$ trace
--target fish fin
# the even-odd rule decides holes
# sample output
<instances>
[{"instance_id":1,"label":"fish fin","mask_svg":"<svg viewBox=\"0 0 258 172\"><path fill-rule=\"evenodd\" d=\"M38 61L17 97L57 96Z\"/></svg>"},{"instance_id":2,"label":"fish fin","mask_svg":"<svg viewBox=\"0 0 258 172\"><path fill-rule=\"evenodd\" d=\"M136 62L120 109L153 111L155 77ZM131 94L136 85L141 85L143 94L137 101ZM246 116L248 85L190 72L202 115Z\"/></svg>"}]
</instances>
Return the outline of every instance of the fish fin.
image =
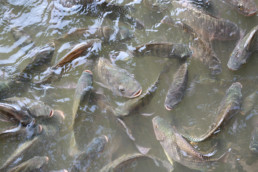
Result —
<instances>
[{"instance_id":1,"label":"fish fin","mask_svg":"<svg viewBox=\"0 0 258 172\"><path fill-rule=\"evenodd\" d=\"M145 155L149 152L151 148L143 147L139 145L135 144L136 147L140 153Z\"/></svg>"}]
</instances>

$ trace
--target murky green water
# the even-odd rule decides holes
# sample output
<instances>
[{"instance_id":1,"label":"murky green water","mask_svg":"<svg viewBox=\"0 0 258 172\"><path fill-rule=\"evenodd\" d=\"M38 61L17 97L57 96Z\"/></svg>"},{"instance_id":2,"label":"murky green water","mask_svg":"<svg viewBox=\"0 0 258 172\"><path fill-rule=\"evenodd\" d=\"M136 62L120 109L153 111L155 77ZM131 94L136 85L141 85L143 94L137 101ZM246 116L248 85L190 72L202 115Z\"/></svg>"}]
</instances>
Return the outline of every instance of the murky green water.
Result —
<instances>
[{"instance_id":1,"label":"murky green water","mask_svg":"<svg viewBox=\"0 0 258 172\"><path fill-rule=\"evenodd\" d=\"M171 68L160 84L154 97L148 105L124 119L124 121L131 130L136 142L132 142L105 110L100 108L92 99L88 104L82 103L77 115L75 131L77 141L82 151L92 138L105 134L109 137L109 142L99 160L93 163L92 171L98 171L101 167L124 154L138 152L135 145L151 148L149 153L165 160L167 159L159 142L155 140L151 119L157 115L161 116L177 125L179 131L183 132L187 130L191 135L197 135L208 129L209 125L213 120L213 116L228 87L235 81L241 82L243 86L242 92L244 98L258 89L258 81L257 68L258 62L257 53L253 54L246 65L236 72L229 71L226 65L229 57L237 41L213 41L213 48L222 62L222 73L215 77L210 76L207 68L198 61L190 60L189 71L188 90L182 102L169 112L164 107L165 95L179 64L176 59L170 59ZM30 60L27 54L31 47L21 47L19 41L14 41L11 31L12 28L16 27L28 34L34 42L35 46L43 46L51 41L76 28L103 26L124 26L134 31L135 37L131 40L109 44L103 44L98 56L108 58L111 51L125 50L131 47L150 42L169 42L189 44L189 35L180 29L159 24L163 14L152 11L145 7L141 1L134 1L134 7L133 16L145 24L145 30L135 29L132 25L100 16L96 17L88 16L76 8L68 9L61 6L58 1L42 0L23 0L19 1L13 0L2 0L0 4L0 77L1 81L9 80L19 73ZM56 109L60 109L65 113L66 119L60 132L54 141L45 141L42 145L20 159L27 159L36 155L45 155L49 157L48 169L68 169L73 159L67 153L67 125L71 117L74 91L77 82L83 70L90 68L89 57L82 56L66 67L66 71L61 80L44 87L37 87L31 86L28 91L19 95L43 101ZM252 122L258 115L258 105L256 104L253 110L245 116L237 114L220 128L219 133L194 147L200 150L209 150L214 143L218 143L216 157L230 149L233 156L224 166L216 167L215 171L255 171L258 167L257 155L251 153L248 147L251 140ZM144 91L153 83L165 64L168 63L167 59L157 57L148 56L134 58L127 61L114 61L118 66L127 70L141 83ZM247 32L258 24L258 15L250 17L243 17L227 5L218 0L214 1L219 16L235 23L242 29ZM11 138L6 138L0 140L0 163L2 165L24 139ZM133 164L125 171L167 171L162 167L157 165L151 160L143 160ZM72 42L65 41L57 45L52 64L54 64L72 48L74 44L84 41L83 38ZM103 91L109 101L115 106L128 99L117 97L94 81L93 87L97 91ZM213 80L209 82L200 84L192 84L200 75ZM175 162L175 171L194 171ZM38 81L44 74L34 76L34 81ZM131 1L116 1L121 4L133 3ZM98 80L93 68L93 79ZM151 116L142 116L143 113L154 114Z\"/></svg>"}]
</instances>

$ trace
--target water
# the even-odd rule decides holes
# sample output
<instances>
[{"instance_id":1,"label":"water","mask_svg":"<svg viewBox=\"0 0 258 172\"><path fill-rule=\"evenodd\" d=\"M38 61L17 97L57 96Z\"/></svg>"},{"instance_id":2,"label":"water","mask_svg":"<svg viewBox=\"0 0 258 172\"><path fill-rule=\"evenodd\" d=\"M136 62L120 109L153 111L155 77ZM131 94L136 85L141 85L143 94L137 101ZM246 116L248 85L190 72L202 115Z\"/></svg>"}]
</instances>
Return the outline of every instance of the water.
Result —
<instances>
[{"instance_id":1,"label":"water","mask_svg":"<svg viewBox=\"0 0 258 172\"><path fill-rule=\"evenodd\" d=\"M92 167L92 171L98 171L101 167L124 154L138 152L135 146L136 144L147 148L151 148L149 153L166 160L163 150L154 134L151 119L158 115L176 124L181 133L187 130L191 135L197 135L206 131L213 120L213 116L228 87L235 81L241 82L243 86L242 92L244 97L257 90L257 84L258 80L257 71L258 60L257 53L253 54L246 65L236 72L229 71L226 65L229 57L237 41L213 41L213 48L222 62L222 73L215 77L211 77L207 68L198 61L190 60L189 70L188 91L183 100L175 109L169 112L165 110L164 103L167 90L179 65L176 59L169 60L171 67L165 78L161 82L154 97L148 105L124 119L124 121L131 130L136 142L131 141L114 120L109 116L108 112L100 107L92 100L88 103L82 103L77 114L75 133L79 148L83 149L94 137L105 134L109 137L109 142L104 151ZM102 49L98 56L109 58L110 51L126 50L139 45L150 42L172 42L189 44L191 37L180 29L159 24L164 14L152 11L140 1L117 1L120 5L133 4L133 16L145 23L145 30L140 30L129 24L115 19L111 20L102 13L99 17L84 15L79 6L75 6L71 9L63 7L56 1L42 0L38 1L34 0L24 1L5 0L0 2L0 77L4 82L13 78L31 61L28 54L33 46L43 46L55 39L77 28L104 26L124 26L134 31L135 37L131 40L109 44L102 44ZM20 158L25 160L36 155L45 155L49 157L48 170L69 168L73 159L67 153L67 127L72 111L73 97L76 84L83 70L91 68L89 57L83 56L66 66L62 79L52 84L41 87L31 86L28 90L18 95L43 101L56 109L62 110L66 117L61 130L55 139L44 142L45 143ZM216 155L217 156L230 149L233 156L224 166L218 167L213 171L255 171L258 166L257 155L252 154L248 148L251 138L252 122L258 115L258 107L256 104L254 109L245 116L237 114L220 128L218 134L195 146L199 150L208 151L213 144L218 144ZM124 61L118 60L113 62L118 66L127 70L141 83L144 91L153 83L165 64L168 63L167 59L157 57L147 56L131 59ZM223 2L214 0L218 15L235 23L242 29L247 32L258 24L258 16L248 17L243 17ZM4 163L11 154L26 139L13 137L0 140L0 164ZM126 171L166 171L163 167L159 167L151 160L141 160L131 165ZM68 52L75 44L84 41L81 39L73 41L64 41L57 45L52 62L53 65ZM34 41L34 45L24 47L20 46L23 40L15 41L11 32L14 27L25 32ZM93 86L95 91L103 91L113 107L127 100L117 96L94 82ZM200 75L212 80L202 84L193 83ZM194 171L175 162L175 171ZM33 81L38 81L44 74L34 76ZM93 69L94 80L98 81L95 70ZM154 114L151 116L142 116L143 113ZM179 9L173 9L173 14Z\"/></svg>"}]
</instances>

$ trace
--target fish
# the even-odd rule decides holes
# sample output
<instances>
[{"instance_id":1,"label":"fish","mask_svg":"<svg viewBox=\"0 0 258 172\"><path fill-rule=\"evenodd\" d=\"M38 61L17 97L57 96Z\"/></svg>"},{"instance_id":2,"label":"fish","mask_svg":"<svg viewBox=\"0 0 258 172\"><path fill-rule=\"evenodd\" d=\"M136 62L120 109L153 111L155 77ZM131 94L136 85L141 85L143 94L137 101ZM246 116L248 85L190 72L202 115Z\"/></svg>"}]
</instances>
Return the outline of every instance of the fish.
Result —
<instances>
[{"instance_id":1,"label":"fish","mask_svg":"<svg viewBox=\"0 0 258 172\"><path fill-rule=\"evenodd\" d=\"M37 82L35 83L39 85L42 84L46 84L51 83L61 78L61 77L63 73L63 67L67 64L79 57L86 53L87 52L91 52L92 48L97 48L101 47L101 40L99 39L89 39L84 42L78 44L73 47L71 51L70 51L63 57L54 65L48 69L46 76L44 76L44 78Z\"/></svg>"},{"instance_id":2,"label":"fish","mask_svg":"<svg viewBox=\"0 0 258 172\"><path fill-rule=\"evenodd\" d=\"M187 45L183 44L177 44L165 42L160 42L162 43L150 43L138 46L133 50L133 54L137 56L151 55L154 56L170 58L176 58L181 60L185 60L186 59L192 55L192 52Z\"/></svg>"},{"instance_id":3,"label":"fish","mask_svg":"<svg viewBox=\"0 0 258 172\"><path fill-rule=\"evenodd\" d=\"M220 127L223 122L231 118L231 117L239 112L240 112L241 108L242 100L242 94L241 92L242 88L242 84L238 82L235 82L227 89L226 94L221 101L216 113L217 115L213 122L205 133L198 137L193 137L188 135L182 134L185 138L193 142L200 142L205 140L209 137Z\"/></svg>"},{"instance_id":4,"label":"fish","mask_svg":"<svg viewBox=\"0 0 258 172\"><path fill-rule=\"evenodd\" d=\"M176 8L185 8L188 10L181 10L179 14L176 16L176 20L181 22L189 26L197 33L199 37L206 41L219 40L225 41L230 40L235 40L239 39L240 35L240 30L236 24L228 20L220 18L217 18L210 15L208 15L199 10L195 8L191 8L191 6L187 6L187 4L181 3L177 1L172 1L172 5Z\"/></svg>"},{"instance_id":5,"label":"fish","mask_svg":"<svg viewBox=\"0 0 258 172\"><path fill-rule=\"evenodd\" d=\"M133 153L131 154L124 154L113 161L107 164L99 170L101 171L99 172L115 172L124 171L124 168L129 165L127 164L131 164L133 163L139 159L150 159L155 161L156 163L157 161L160 163L166 168L168 172L172 172L174 168L173 169L173 165L172 165L167 162L156 157L151 155L147 155L138 153Z\"/></svg>"},{"instance_id":6,"label":"fish","mask_svg":"<svg viewBox=\"0 0 258 172\"><path fill-rule=\"evenodd\" d=\"M13 105L12 105L5 103L0 103L0 112L4 112L7 115L14 118L18 121L23 125L25 126L32 122L33 119L27 110L21 109L20 107Z\"/></svg>"},{"instance_id":7,"label":"fish","mask_svg":"<svg viewBox=\"0 0 258 172\"><path fill-rule=\"evenodd\" d=\"M48 163L49 159L47 156L36 156L32 158L14 167L7 171L10 172L22 172L35 171L39 170L38 171L42 170L42 167Z\"/></svg>"},{"instance_id":8,"label":"fish","mask_svg":"<svg viewBox=\"0 0 258 172\"><path fill-rule=\"evenodd\" d=\"M105 147L105 146L108 142L108 137L104 135L103 135L93 139L87 146L85 150L76 156L72 163L70 172L76 172L87 171L91 168L91 164L99 158Z\"/></svg>"},{"instance_id":9,"label":"fish","mask_svg":"<svg viewBox=\"0 0 258 172\"><path fill-rule=\"evenodd\" d=\"M75 118L80 104L83 99L88 101L92 90L93 79L93 75L91 71L87 70L86 70L82 72L82 74L79 79L77 85L74 96L74 98L72 112L72 116L71 123L68 128L71 133L70 141L69 154L74 154L79 151L78 150L74 134L73 130L74 128Z\"/></svg>"},{"instance_id":10,"label":"fish","mask_svg":"<svg viewBox=\"0 0 258 172\"><path fill-rule=\"evenodd\" d=\"M153 84L148 88L144 94L142 94L138 97L133 99L128 100L124 105L120 106L119 106L113 110L113 114L117 117L119 118L127 116L134 111L135 111L140 108L144 106L150 102L156 91L160 82L160 80L163 74L167 70L163 70L159 75Z\"/></svg>"},{"instance_id":11,"label":"fish","mask_svg":"<svg viewBox=\"0 0 258 172\"><path fill-rule=\"evenodd\" d=\"M198 36L198 35L191 27L186 24L179 21L177 21L168 16L165 16L161 21L161 23L166 24L170 26L175 26L185 30L186 31L193 37L193 41L191 44L190 48L193 53L192 56L195 59L197 59L201 61L204 65L208 66L209 70L210 70L212 75L217 75L221 73L222 71L221 62L219 58L217 56L215 52L214 52L210 42L206 41L199 37Z\"/></svg>"},{"instance_id":12,"label":"fish","mask_svg":"<svg viewBox=\"0 0 258 172\"><path fill-rule=\"evenodd\" d=\"M256 14L258 9L257 10L257 6L256 3L252 0L225 0L223 1L230 5L234 7L234 9L236 9L238 13L239 13L245 16L252 16Z\"/></svg>"},{"instance_id":13,"label":"fish","mask_svg":"<svg viewBox=\"0 0 258 172\"><path fill-rule=\"evenodd\" d=\"M29 112L30 116L37 119L41 118L42 119L47 119L53 117L54 113L54 109L50 107L50 106L39 100L33 100L26 97L9 97L11 98L4 99L3 102L13 105L25 110L25 109Z\"/></svg>"},{"instance_id":14,"label":"fish","mask_svg":"<svg viewBox=\"0 0 258 172\"><path fill-rule=\"evenodd\" d=\"M87 39L99 39L103 41L105 43L113 41L120 41L127 40L133 37L134 36L132 32L128 29L125 27L120 27L116 29L109 26L102 26L104 27L88 28L80 28L76 29L73 31L64 35L64 36L54 41L58 41L59 42L64 40L77 39L77 40L82 38Z\"/></svg>"},{"instance_id":15,"label":"fish","mask_svg":"<svg viewBox=\"0 0 258 172\"><path fill-rule=\"evenodd\" d=\"M258 95L256 91L252 93L246 97L243 101L243 103L241 109L241 114L243 115L247 115L253 108L258 99Z\"/></svg>"},{"instance_id":16,"label":"fish","mask_svg":"<svg viewBox=\"0 0 258 172\"><path fill-rule=\"evenodd\" d=\"M95 43L96 44L102 43L101 42L101 40L97 39L88 39L87 41L80 43L74 46L71 51L67 53L64 57L59 60L55 66L54 64L54 68L62 67L68 63L69 63L75 59L82 55L86 52L90 50L89 49L93 47Z\"/></svg>"},{"instance_id":17,"label":"fish","mask_svg":"<svg viewBox=\"0 0 258 172\"><path fill-rule=\"evenodd\" d=\"M142 92L142 88L138 81L134 78L134 76L124 69L118 67L114 65L108 60L102 57L98 60L97 66L97 70L98 76L101 81L104 85L104 86L110 90L116 95L128 98L134 98L140 96Z\"/></svg>"},{"instance_id":18,"label":"fish","mask_svg":"<svg viewBox=\"0 0 258 172\"><path fill-rule=\"evenodd\" d=\"M182 64L174 75L172 83L169 88L166 96L164 105L166 109L170 111L171 110L181 101L183 97L187 87L188 73L188 65L189 64L186 63Z\"/></svg>"},{"instance_id":19,"label":"fish","mask_svg":"<svg viewBox=\"0 0 258 172\"><path fill-rule=\"evenodd\" d=\"M18 157L22 155L30 149L31 149L38 143L39 139L38 135L37 137L35 137L31 140L29 140L21 144L10 156L4 163L0 168L1 171L6 171L10 166Z\"/></svg>"},{"instance_id":20,"label":"fish","mask_svg":"<svg viewBox=\"0 0 258 172\"><path fill-rule=\"evenodd\" d=\"M155 116L152 120L154 131L156 138L160 143L169 161L173 164L173 160L189 168L194 169L203 170L217 162L220 161L224 160L226 156L226 154L224 154L218 158L213 158L212 156L208 156L204 155L193 148L193 146L188 143L175 129L175 128L170 125L169 122L159 116Z\"/></svg>"},{"instance_id":21,"label":"fish","mask_svg":"<svg viewBox=\"0 0 258 172\"><path fill-rule=\"evenodd\" d=\"M255 126L252 132L251 136L251 140L249 146L250 151L257 154L258 152L258 126Z\"/></svg>"},{"instance_id":22,"label":"fish","mask_svg":"<svg viewBox=\"0 0 258 172\"><path fill-rule=\"evenodd\" d=\"M258 26L255 26L253 29L242 38L241 38L232 52L229 58L227 65L229 69L234 71L238 70L241 66L241 65L246 63L247 59L256 51L258 51Z\"/></svg>"}]
</instances>

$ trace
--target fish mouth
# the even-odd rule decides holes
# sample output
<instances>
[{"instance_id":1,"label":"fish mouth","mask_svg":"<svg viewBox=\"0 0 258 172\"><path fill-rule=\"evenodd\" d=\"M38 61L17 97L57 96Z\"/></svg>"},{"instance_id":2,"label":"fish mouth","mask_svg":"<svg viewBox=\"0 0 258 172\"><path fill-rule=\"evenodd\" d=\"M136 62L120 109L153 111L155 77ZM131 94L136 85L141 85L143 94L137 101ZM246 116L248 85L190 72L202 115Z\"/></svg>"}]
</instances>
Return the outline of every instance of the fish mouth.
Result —
<instances>
[{"instance_id":1,"label":"fish mouth","mask_svg":"<svg viewBox=\"0 0 258 172\"><path fill-rule=\"evenodd\" d=\"M50 119L54 114L54 111L52 109L49 115Z\"/></svg>"},{"instance_id":2,"label":"fish mouth","mask_svg":"<svg viewBox=\"0 0 258 172\"><path fill-rule=\"evenodd\" d=\"M169 107L170 106L164 105L166 110L171 111L173 109Z\"/></svg>"},{"instance_id":3,"label":"fish mouth","mask_svg":"<svg viewBox=\"0 0 258 172\"><path fill-rule=\"evenodd\" d=\"M61 117L63 121L65 119L65 115L64 115L63 111L59 110L55 110L57 116Z\"/></svg>"},{"instance_id":4,"label":"fish mouth","mask_svg":"<svg viewBox=\"0 0 258 172\"><path fill-rule=\"evenodd\" d=\"M90 70L86 70L83 72L86 72L92 74L93 74Z\"/></svg>"},{"instance_id":5,"label":"fish mouth","mask_svg":"<svg viewBox=\"0 0 258 172\"><path fill-rule=\"evenodd\" d=\"M134 98L140 96L142 92L142 89L141 89L134 94L133 95L131 98Z\"/></svg>"},{"instance_id":6,"label":"fish mouth","mask_svg":"<svg viewBox=\"0 0 258 172\"><path fill-rule=\"evenodd\" d=\"M43 130L43 129L42 125L38 125L38 130L40 134Z\"/></svg>"},{"instance_id":7,"label":"fish mouth","mask_svg":"<svg viewBox=\"0 0 258 172\"><path fill-rule=\"evenodd\" d=\"M104 137L107 143L109 140L108 138L105 134Z\"/></svg>"}]
</instances>

